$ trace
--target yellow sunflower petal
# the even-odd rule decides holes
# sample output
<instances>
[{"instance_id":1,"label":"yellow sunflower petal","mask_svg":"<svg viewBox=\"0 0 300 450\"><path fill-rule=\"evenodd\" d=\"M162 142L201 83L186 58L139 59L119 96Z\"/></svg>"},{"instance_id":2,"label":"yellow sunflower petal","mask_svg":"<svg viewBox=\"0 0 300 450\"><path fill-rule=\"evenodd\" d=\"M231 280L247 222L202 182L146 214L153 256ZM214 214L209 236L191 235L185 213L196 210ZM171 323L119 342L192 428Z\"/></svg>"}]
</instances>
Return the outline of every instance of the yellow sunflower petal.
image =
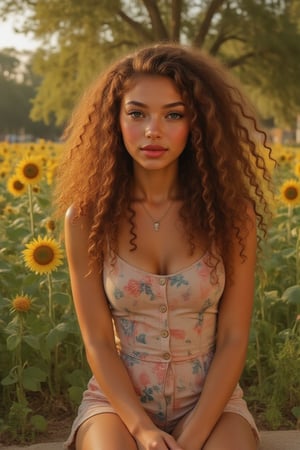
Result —
<instances>
[{"instance_id":1,"label":"yellow sunflower petal","mask_svg":"<svg viewBox=\"0 0 300 450\"><path fill-rule=\"evenodd\" d=\"M287 205L290 206L294 206L300 204L300 182L296 180L290 179L292 180L287 180L281 187L280 191L281 197L281 201Z\"/></svg>"},{"instance_id":2,"label":"yellow sunflower petal","mask_svg":"<svg viewBox=\"0 0 300 450\"><path fill-rule=\"evenodd\" d=\"M32 158L28 157L28 158L23 159L19 164L17 168L17 174L22 182L25 184L36 184L41 180L42 176L42 165L40 161L36 158Z\"/></svg>"},{"instance_id":3,"label":"yellow sunflower petal","mask_svg":"<svg viewBox=\"0 0 300 450\"><path fill-rule=\"evenodd\" d=\"M297 162L295 166L295 173L299 178L300 176L300 162Z\"/></svg>"},{"instance_id":4,"label":"yellow sunflower petal","mask_svg":"<svg viewBox=\"0 0 300 450\"><path fill-rule=\"evenodd\" d=\"M48 273L54 270L63 263L62 259L63 253L58 242L54 238L46 237L43 238L39 236L38 237L26 245L26 249L22 252L26 266L32 271L38 274Z\"/></svg>"}]
</instances>

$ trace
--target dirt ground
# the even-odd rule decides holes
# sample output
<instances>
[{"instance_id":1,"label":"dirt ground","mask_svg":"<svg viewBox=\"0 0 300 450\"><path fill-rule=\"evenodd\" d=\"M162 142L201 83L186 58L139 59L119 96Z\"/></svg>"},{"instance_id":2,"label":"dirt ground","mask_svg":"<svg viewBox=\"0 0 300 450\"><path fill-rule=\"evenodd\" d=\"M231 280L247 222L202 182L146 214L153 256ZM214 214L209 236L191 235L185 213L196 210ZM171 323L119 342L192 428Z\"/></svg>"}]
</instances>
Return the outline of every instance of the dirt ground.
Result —
<instances>
[{"instance_id":1,"label":"dirt ground","mask_svg":"<svg viewBox=\"0 0 300 450\"><path fill-rule=\"evenodd\" d=\"M63 399L58 399L54 401L49 400L48 405L45 404L48 402L42 402L40 395L37 393L30 396L30 407L34 413L42 415L47 421L47 430L42 433L36 433L33 435L29 434L26 438L26 442L20 442L17 436L15 440L9 432L0 432L0 450L2 445L18 445L22 444L27 445L34 443L54 442L63 441L67 438L71 428L72 423L76 414L66 403Z\"/></svg>"}]
</instances>

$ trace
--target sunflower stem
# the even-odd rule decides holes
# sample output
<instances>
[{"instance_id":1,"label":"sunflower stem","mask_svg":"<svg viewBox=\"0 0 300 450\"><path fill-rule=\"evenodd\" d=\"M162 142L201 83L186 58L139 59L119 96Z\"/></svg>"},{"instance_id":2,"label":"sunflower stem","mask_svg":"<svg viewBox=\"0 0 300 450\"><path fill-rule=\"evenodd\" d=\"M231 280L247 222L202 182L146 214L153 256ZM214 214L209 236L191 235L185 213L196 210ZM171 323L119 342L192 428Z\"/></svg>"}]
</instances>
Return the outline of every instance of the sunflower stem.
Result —
<instances>
[{"instance_id":1,"label":"sunflower stem","mask_svg":"<svg viewBox=\"0 0 300 450\"><path fill-rule=\"evenodd\" d=\"M16 348L16 353L17 371L18 383L17 394L18 402L22 404L24 404L26 400L25 399L25 394L22 381L23 366L22 355L22 343L24 328L23 318L21 314L19 312L17 317L18 319L19 330L19 335L20 341L17 347Z\"/></svg>"},{"instance_id":2,"label":"sunflower stem","mask_svg":"<svg viewBox=\"0 0 300 450\"><path fill-rule=\"evenodd\" d=\"M290 242L291 238L291 225L292 219L293 209L292 205L288 205L288 213L287 230L287 234L288 242Z\"/></svg>"},{"instance_id":3,"label":"sunflower stem","mask_svg":"<svg viewBox=\"0 0 300 450\"><path fill-rule=\"evenodd\" d=\"M299 284L300 284L300 231L299 229L297 234L296 251L296 283Z\"/></svg>"},{"instance_id":4,"label":"sunflower stem","mask_svg":"<svg viewBox=\"0 0 300 450\"><path fill-rule=\"evenodd\" d=\"M50 321L54 326L54 317L52 293L52 281L51 272L49 272L47 273L48 289L48 312Z\"/></svg>"},{"instance_id":5,"label":"sunflower stem","mask_svg":"<svg viewBox=\"0 0 300 450\"><path fill-rule=\"evenodd\" d=\"M31 234L34 235L34 223L33 206L33 202L32 187L29 183L28 185L28 192L29 208L30 224L31 230Z\"/></svg>"}]
</instances>

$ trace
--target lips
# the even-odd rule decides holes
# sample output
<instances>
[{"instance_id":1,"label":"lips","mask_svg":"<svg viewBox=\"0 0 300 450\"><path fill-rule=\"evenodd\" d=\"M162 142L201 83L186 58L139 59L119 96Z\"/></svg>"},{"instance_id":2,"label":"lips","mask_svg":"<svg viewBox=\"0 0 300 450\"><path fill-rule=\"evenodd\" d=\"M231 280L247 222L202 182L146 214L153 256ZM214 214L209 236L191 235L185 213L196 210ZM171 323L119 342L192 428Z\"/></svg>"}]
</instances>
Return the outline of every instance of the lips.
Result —
<instances>
[{"instance_id":1,"label":"lips","mask_svg":"<svg viewBox=\"0 0 300 450\"><path fill-rule=\"evenodd\" d=\"M141 147L142 151L157 151L162 152L160 151L165 151L168 149L164 147L159 145L149 144L148 145Z\"/></svg>"},{"instance_id":2,"label":"lips","mask_svg":"<svg viewBox=\"0 0 300 450\"><path fill-rule=\"evenodd\" d=\"M152 158L156 158L159 157L164 154L168 149L165 147L158 145L151 144L141 147L141 150L145 156Z\"/></svg>"}]
</instances>

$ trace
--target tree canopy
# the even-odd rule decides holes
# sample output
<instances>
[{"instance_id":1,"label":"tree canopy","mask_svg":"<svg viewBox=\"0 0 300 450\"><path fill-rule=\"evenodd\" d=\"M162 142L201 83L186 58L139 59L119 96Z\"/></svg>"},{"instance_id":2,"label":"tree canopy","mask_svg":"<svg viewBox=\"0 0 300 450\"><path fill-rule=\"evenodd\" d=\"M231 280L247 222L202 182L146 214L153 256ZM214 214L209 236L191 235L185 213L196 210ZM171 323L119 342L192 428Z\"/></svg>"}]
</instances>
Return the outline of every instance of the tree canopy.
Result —
<instances>
[{"instance_id":1,"label":"tree canopy","mask_svg":"<svg viewBox=\"0 0 300 450\"><path fill-rule=\"evenodd\" d=\"M25 54L20 55L13 49L5 49L0 52L0 96L1 100L0 105L0 139L4 139L8 135L30 135L34 137L41 137L54 139L60 136L61 132L59 128L54 126L53 119L51 124L47 126L41 121L32 122L29 116L32 105L30 100L35 96L35 91L39 83L37 77L33 75L30 69L30 62L29 55L24 58Z\"/></svg>"},{"instance_id":2,"label":"tree canopy","mask_svg":"<svg viewBox=\"0 0 300 450\"><path fill-rule=\"evenodd\" d=\"M42 79L33 103L32 118L47 121L53 113L58 124L63 124L67 119L74 104L86 85L113 59L139 46L153 42L169 41L185 43L201 48L218 58L229 67L240 81L263 117L273 117L278 120L293 123L300 108L300 11L299 0L200 0L196 1L182 0L93 0L46 0L1 0L0 13L7 14L23 11L26 18L23 32L31 31L41 42L41 47L34 56L33 69Z\"/></svg>"}]
</instances>

